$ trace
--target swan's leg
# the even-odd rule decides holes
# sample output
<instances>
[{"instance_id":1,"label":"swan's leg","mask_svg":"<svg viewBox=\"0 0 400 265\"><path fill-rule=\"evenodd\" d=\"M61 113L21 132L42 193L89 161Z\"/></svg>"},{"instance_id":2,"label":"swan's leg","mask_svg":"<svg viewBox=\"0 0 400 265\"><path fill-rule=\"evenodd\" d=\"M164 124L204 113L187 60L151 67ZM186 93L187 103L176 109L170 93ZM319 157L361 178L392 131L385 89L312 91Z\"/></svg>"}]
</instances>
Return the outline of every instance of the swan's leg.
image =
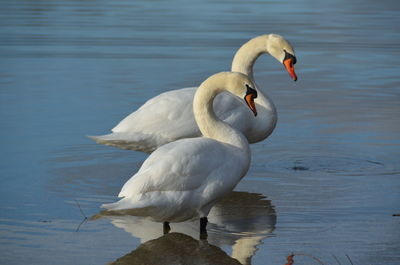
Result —
<instances>
[{"instance_id":1,"label":"swan's leg","mask_svg":"<svg viewBox=\"0 0 400 265\"><path fill-rule=\"evenodd\" d=\"M163 231L164 235L168 233L169 233L169 232L171 229L169 224L170 223L166 221L166 222L163 223Z\"/></svg>"},{"instance_id":2,"label":"swan's leg","mask_svg":"<svg viewBox=\"0 0 400 265\"><path fill-rule=\"evenodd\" d=\"M207 239L207 230L206 228L208 221L207 217L201 217L200 220L200 239Z\"/></svg>"}]
</instances>

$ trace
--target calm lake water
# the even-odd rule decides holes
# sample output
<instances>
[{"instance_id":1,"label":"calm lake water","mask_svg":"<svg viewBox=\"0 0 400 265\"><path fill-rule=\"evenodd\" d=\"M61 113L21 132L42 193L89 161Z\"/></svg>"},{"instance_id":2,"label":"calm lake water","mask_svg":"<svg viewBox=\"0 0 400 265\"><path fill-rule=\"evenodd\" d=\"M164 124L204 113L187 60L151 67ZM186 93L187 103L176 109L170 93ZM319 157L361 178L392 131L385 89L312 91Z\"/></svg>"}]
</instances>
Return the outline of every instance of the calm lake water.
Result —
<instances>
[{"instance_id":1,"label":"calm lake water","mask_svg":"<svg viewBox=\"0 0 400 265\"><path fill-rule=\"evenodd\" d=\"M347 255L356 264L400 264L400 218L392 215L400 213L400 3L394 0L280 1L189 1L172 0L132 1L49 1L5 0L0 2L0 109L1 127L0 176L0 264L124 264L165 264L174 258L194 264L237 264L285 264L287 256L292 253L313 255L328 264L350 264ZM120 120L150 98L164 91L196 85L213 73L229 69L233 54L248 39L266 33L275 33L285 36L296 48L298 81L294 83L280 64L267 55L260 57L255 66L255 78L260 87L274 100L279 112L278 127L266 141L252 145L253 157L251 169L232 195L213 209L210 218L208 242L199 241L196 223L172 224L172 233L162 237L162 226L137 217L120 216L81 223L84 219L99 212L101 203L114 201L122 185L136 172L147 155L96 144L85 136L107 133ZM308 256L294 256L295 264L318 264Z\"/></svg>"}]
</instances>

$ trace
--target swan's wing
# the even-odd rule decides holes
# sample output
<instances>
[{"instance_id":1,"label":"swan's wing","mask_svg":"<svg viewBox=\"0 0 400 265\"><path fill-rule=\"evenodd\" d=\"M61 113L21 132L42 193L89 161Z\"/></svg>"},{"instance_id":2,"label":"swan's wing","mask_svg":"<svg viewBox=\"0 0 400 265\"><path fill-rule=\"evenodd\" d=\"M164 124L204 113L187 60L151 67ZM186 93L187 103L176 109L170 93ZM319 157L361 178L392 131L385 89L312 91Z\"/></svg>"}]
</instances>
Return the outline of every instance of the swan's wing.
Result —
<instances>
[{"instance_id":1,"label":"swan's wing","mask_svg":"<svg viewBox=\"0 0 400 265\"><path fill-rule=\"evenodd\" d=\"M201 135L193 115L193 98L197 87L192 87L165 92L149 100L136 111L132 113L125 118L116 126L112 130L111 134L89 137L99 143L114 146L125 149L129 149L150 152L162 145L179 139L196 137ZM241 100L226 92L217 96L214 102L214 107L217 116L237 129L245 134L251 129L252 113Z\"/></svg>"},{"instance_id":2,"label":"swan's wing","mask_svg":"<svg viewBox=\"0 0 400 265\"><path fill-rule=\"evenodd\" d=\"M209 181L213 181L213 177L223 174L227 174L231 170L237 174L241 174L235 169L241 165L234 159L225 159L229 156L235 157L235 150L231 150L233 147L218 142L208 138L194 138L192 139L185 139L168 144L161 147L151 154L148 159L144 162L137 174L127 181L120 192L119 197L129 197L140 194L155 191L190 191L198 188Z\"/></svg>"},{"instance_id":3,"label":"swan's wing","mask_svg":"<svg viewBox=\"0 0 400 265\"><path fill-rule=\"evenodd\" d=\"M143 135L150 134L156 134L164 138L173 140L185 137L194 137L199 135L199 130L195 122L193 114L192 105L193 98L196 90L196 86L191 88L187 88L169 91L161 94L149 100L136 111L132 113L125 118L116 126L111 131L118 133L124 132L129 133L134 133L138 132Z\"/></svg>"}]
</instances>

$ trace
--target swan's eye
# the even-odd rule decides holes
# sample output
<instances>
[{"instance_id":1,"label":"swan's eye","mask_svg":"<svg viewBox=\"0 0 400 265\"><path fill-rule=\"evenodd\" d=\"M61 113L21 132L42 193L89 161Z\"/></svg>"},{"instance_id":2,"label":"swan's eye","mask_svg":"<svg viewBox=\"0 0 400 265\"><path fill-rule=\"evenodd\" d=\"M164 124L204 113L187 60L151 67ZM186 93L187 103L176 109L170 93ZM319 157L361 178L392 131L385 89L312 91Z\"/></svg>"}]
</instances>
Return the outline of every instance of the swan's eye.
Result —
<instances>
[{"instance_id":1,"label":"swan's eye","mask_svg":"<svg viewBox=\"0 0 400 265\"><path fill-rule=\"evenodd\" d=\"M285 55L283 62L284 61L288 59L291 59L292 64L296 64L297 60L295 56L289 53L285 50L284 49Z\"/></svg>"},{"instance_id":2,"label":"swan's eye","mask_svg":"<svg viewBox=\"0 0 400 265\"><path fill-rule=\"evenodd\" d=\"M258 94L257 96L257 90L256 90L250 86L251 85L246 84L247 92L246 90L246 95L251 94L255 97L253 98L257 98Z\"/></svg>"}]
</instances>

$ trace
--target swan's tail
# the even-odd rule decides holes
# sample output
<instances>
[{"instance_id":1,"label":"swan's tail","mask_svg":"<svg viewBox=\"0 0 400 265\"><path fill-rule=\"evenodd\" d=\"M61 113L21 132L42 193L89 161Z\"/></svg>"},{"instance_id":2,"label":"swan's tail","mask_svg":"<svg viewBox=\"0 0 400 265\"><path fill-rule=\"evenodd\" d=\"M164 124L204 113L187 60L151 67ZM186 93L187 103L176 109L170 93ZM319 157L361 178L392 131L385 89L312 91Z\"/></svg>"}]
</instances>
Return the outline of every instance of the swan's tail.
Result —
<instances>
[{"instance_id":1,"label":"swan's tail","mask_svg":"<svg viewBox=\"0 0 400 265\"><path fill-rule=\"evenodd\" d=\"M125 140L124 141L123 135L122 135L119 133L111 133L109 134L97 136L89 136L87 137L98 143L107 145L116 144L121 144L129 142Z\"/></svg>"},{"instance_id":2,"label":"swan's tail","mask_svg":"<svg viewBox=\"0 0 400 265\"><path fill-rule=\"evenodd\" d=\"M109 211L113 211L124 210L132 208L134 208L130 199L128 198L122 198L122 199L118 201L113 203L103 204L102 203L101 208L103 208Z\"/></svg>"},{"instance_id":3,"label":"swan's tail","mask_svg":"<svg viewBox=\"0 0 400 265\"><path fill-rule=\"evenodd\" d=\"M134 202L133 203L132 198L122 198L122 199L114 203L104 204L100 207L106 209L93 217L96 219L103 216L108 216L110 215L115 216L121 215L144 216L154 215L155 207L150 206L147 206L140 202Z\"/></svg>"},{"instance_id":4,"label":"swan's tail","mask_svg":"<svg viewBox=\"0 0 400 265\"><path fill-rule=\"evenodd\" d=\"M144 139L136 140L130 139L129 135L122 133L118 132L114 132L109 134L97 136L89 136L87 137L93 140L97 143L116 147L123 149L140 151L150 153L155 150L156 146L152 145L151 141L146 141L145 137L141 137ZM137 132L136 135L140 135Z\"/></svg>"}]
</instances>

